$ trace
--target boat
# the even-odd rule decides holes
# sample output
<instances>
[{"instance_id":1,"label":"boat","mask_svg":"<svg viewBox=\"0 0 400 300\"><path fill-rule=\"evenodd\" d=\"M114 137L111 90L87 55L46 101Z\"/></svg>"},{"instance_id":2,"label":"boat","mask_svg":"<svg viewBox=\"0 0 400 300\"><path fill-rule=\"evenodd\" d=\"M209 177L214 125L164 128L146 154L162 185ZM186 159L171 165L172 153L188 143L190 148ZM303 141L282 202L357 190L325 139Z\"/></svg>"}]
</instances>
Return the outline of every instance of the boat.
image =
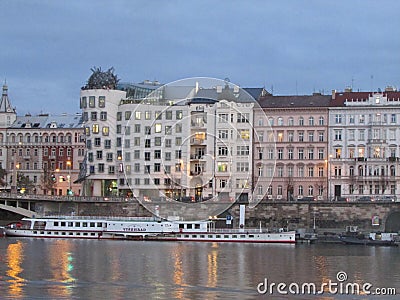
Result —
<instances>
[{"instance_id":1,"label":"boat","mask_svg":"<svg viewBox=\"0 0 400 300\"><path fill-rule=\"evenodd\" d=\"M250 229L240 228L236 229L226 228L215 228L215 223L209 220L203 221L168 221L155 218L117 218L95 217L71 216L60 216L56 217L36 218L24 218L20 221L8 224L5 228L6 237L65 238L104 239L118 239L170 241L227 242L270 243L295 243L295 232L286 232L282 230L278 232L270 232L264 229Z\"/></svg>"},{"instance_id":2,"label":"boat","mask_svg":"<svg viewBox=\"0 0 400 300\"><path fill-rule=\"evenodd\" d=\"M366 237L363 235L357 234L359 235L349 235L347 234L339 236L339 238L343 243L351 245L357 245L380 246L399 246L396 242L396 240L397 234L393 233L370 233L368 237Z\"/></svg>"}]
</instances>

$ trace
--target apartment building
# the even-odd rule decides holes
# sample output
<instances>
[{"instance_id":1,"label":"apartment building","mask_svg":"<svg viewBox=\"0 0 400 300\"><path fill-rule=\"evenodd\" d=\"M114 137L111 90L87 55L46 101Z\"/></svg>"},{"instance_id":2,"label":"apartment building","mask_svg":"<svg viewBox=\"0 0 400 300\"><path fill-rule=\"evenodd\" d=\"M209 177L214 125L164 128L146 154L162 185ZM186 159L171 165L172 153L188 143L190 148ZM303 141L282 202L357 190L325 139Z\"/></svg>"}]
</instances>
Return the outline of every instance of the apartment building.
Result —
<instances>
[{"instance_id":1,"label":"apartment building","mask_svg":"<svg viewBox=\"0 0 400 300\"><path fill-rule=\"evenodd\" d=\"M254 163L255 176L266 173L264 180L257 189L257 194L265 194L265 198L291 201L310 197L320 200L328 200L328 110L331 96L316 94L305 96L274 96L270 94L260 98L259 102L262 110L255 110L255 130L258 137L255 141L253 148L255 152Z\"/></svg>"},{"instance_id":2,"label":"apartment building","mask_svg":"<svg viewBox=\"0 0 400 300\"><path fill-rule=\"evenodd\" d=\"M6 175L3 179L3 191L15 191L37 194L60 195L80 195L82 185L74 183L77 179L84 156L85 148L81 114L69 115L65 114L56 116L45 114L34 116L28 114L24 116L17 116L16 112L12 107L8 95L8 88L4 84L3 89L2 100L0 104L0 122L2 127L0 131L0 167L6 170Z\"/></svg>"},{"instance_id":3,"label":"apartment building","mask_svg":"<svg viewBox=\"0 0 400 300\"><path fill-rule=\"evenodd\" d=\"M385 91L371 92L353 92L350 88L342 92L333 92L331 106L329 110L329 129L330 199L344 197L354 200L364 196L371 197L377 200L382 197L396 197L399 191L399 181L400 133L399 129L400 119L400 92L388 86Z\"/></svg>"}]
</instances>

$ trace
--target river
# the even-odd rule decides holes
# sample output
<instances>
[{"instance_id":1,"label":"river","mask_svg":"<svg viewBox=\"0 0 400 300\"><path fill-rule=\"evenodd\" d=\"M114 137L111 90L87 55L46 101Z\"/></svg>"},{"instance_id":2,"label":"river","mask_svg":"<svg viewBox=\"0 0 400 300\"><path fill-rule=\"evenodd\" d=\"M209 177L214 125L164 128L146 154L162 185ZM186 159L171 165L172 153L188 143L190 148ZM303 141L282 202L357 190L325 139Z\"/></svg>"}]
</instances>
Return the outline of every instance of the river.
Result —
<instances>
[{"instance_id":1,"label":"river","mask_svg":"<svg viewBox=\"0 0 400 300\"><path fill-rule=\"evenodd\" d=\"M400 291L400 249L396 247L383 247L351 246L332 244L299 245L214 243L91 240L10 238L0 238L0 299L179 299L361 299L365 299L368 292L375 293L377 287L386 294ZM359 296L345 294L343 286L348 283L362 285L370 283L371 287L365 290L360 290ZM302 288L305 283L314 284L321 294L312 296L306 289L303 294L297 292L296 287ZM368 296L368 299L396 299L392 294L384 296ZM277 289L278 284L285 284L286 288ZM342 283L342 291L338 290Z\"/></svg>"}]
</instances>

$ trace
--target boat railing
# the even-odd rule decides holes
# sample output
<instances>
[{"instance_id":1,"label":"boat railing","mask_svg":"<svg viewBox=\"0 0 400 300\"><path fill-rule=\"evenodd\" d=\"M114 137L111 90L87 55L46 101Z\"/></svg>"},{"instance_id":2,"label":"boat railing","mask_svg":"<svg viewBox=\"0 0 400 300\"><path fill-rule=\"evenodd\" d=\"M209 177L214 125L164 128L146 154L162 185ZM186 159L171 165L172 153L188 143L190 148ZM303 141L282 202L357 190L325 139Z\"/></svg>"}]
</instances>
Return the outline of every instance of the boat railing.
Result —
<instances>
[{"instance_id":1,"label":"boat railing","mask_svg":"<svg viewBox=\"0 0 400 300\"><path fill-rule=\"evenodd\" d=\"M244 234L249 233L253 234L258 233L290 233L286 231L270 230L266 228L262 228L260 231L260 228L253 228L245 229L247 228L242 229L236 228L237 229L227 228L221 228L211 229L211 228L207 231L211 232L222 233L238 233Z\"/></svg>"},{"instance_id":2,"label":"boat railing","mask_svg":"<svg viewBox=\"0 0 400 300\"><path fill-rule=\"evenodd\" d=\"M53 219L62 220L60 219L67 220L96 220L117 221L161 221L160 218L150 217L128 217L108 216L79 216L73 215L75 216L63 215L50 215L45 217L45 219Z\"/></svg>"}]
</instances>

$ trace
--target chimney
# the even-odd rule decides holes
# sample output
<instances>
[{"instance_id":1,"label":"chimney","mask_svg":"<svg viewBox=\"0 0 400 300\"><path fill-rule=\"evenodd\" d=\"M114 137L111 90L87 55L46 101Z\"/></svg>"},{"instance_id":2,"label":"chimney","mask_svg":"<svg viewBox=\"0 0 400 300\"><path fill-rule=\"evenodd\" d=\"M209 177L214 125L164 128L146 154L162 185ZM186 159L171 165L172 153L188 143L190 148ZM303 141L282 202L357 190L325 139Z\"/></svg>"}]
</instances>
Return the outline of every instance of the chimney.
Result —
<instances>
[{"instance_id":1,"label":"chimney","mask_svg":"<svg viewBox=\"0 0 400 300\"><path fill-rule=\"evenodd\" d=\"M332 100L335 100L336 94L336 90L332 90Z\"/></svg>"}]
</instances>

